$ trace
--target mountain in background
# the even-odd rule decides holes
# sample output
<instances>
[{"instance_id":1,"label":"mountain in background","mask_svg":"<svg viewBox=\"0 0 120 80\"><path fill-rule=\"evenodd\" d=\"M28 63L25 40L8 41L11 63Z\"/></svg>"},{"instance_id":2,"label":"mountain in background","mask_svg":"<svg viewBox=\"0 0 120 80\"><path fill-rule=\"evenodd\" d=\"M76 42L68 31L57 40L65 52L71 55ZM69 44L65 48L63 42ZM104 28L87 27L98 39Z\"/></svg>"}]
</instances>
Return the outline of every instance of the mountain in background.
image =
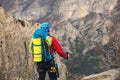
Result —
<instances>
[{"instance_id":1,"label":"mountain in background","mask_svg":"<svg viewBox=\"0 0 120 80\"><path fill-rule=\"evenodd\" d=\"M88 75L93 73L97 73L111 69L120 67L120 50L119 52L120 44L120 40L119 42L120 36L120 8L120 1L118 0L90 0L92 1L86 0L76 0L78 1L72 0L22 0L0 0L0 6L1 6L8 12L12 15L21 20L26 20L30 22L32 24L37 23L41 23L45 21L47 21L52 25L52 29L51 32L52 32L54 36L56 36L62 45L64 50L69 52L73 54L69 60L68 69L70 73L69 77L73 78L71 79L77 79L72 76Z\"/></svg>"}]
</instances>

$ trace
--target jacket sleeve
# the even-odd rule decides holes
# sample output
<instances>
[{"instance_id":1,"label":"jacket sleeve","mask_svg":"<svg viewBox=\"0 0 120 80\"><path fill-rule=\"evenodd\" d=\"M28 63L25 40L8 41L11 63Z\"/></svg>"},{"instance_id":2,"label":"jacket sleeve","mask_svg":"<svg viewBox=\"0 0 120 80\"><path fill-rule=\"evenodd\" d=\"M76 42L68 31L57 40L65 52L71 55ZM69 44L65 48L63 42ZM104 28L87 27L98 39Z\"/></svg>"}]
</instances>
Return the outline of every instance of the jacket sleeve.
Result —
<instances>
[{"instance_id":1,"label":"jacket sleeve","mask_svg":"<svg viewBox=\"0 0 120 80\"><path fill-rule=\"evenodd\" d=\"M68 54L65 53L62 48L60 44L55 37L52 36L52 41L53 43L52 44L54 48L54 49L58 54L64 58L68 59L66 58L68 58Z\"/></svg>"}]
</instances>

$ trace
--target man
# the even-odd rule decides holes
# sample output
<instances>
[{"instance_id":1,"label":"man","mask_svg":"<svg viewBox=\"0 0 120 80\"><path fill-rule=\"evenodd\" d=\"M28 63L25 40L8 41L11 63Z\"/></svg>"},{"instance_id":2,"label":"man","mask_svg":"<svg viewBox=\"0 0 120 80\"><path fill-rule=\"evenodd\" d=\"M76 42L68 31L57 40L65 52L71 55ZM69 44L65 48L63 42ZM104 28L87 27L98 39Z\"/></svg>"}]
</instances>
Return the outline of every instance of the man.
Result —
<instances>
[{"instance_id":1,"label":"man","mask_svg":"<svg viewBox=\"0 0 120 80\"><path fill-rule=\"evenodd\" d=\"M34 60L37 64L38 65L39 79L40 80L45 80L46 73L47 71L50 79L51 80L57 80L57 76L58 76L57 74L58 70L57 72L57 67L54 59L55 57L54 53L56 52L61 56L66 59L68 58L68 54L64 52L59 43L55 37L51 36L50 35L49 30L50 32L50 24L46 22L44 23L42 23L40 27L38 29L37 28L33 34L33 41L30 43L33 45L34 45L34 43L35 43L39 43L40 44L36 46L36 44L35 45L35 48L33 48L34 54L33 54L35 59ZM38 50L38 48L41 49L43 50ZM42 53L43 54L38 54L38 53ZM39 42L42 41L42 43ZM41 38L40 40L38 39ZM37 52L40 51L42 52ZM36 42L34 42L35 40ZM33 44L31 43L33 42L33 43Z\"/></svg>"}]
</instances>

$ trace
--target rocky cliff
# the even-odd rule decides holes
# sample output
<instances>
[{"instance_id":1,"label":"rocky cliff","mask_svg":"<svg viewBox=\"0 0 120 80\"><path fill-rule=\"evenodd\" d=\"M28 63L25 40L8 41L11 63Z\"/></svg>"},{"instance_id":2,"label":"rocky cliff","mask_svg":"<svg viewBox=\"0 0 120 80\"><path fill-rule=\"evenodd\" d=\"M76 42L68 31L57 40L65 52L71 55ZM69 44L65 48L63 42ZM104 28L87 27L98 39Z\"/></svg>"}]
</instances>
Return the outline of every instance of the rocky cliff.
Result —
<instances>
[{"instance_id":1,"label":"rocky cliff","mask_svg":"<svg viewBox=\"0 0 120 80\"><path fill-rule=\"evenodd\" d=\"M119 37L120 31L120 10L119 12L120 6L120 0L33 0L4 0L0 0L0 5L6 9L4 10L8 12L12 15L20 19L28 20L33 23L36 22L40 22L47 21L52 24L52 28L51 32L58 38L62 45L65 50L71 52L69 53L73 53L73 55L71 55L71 59L69 61L68 68L70 72L70 77L74 76L87 75L94 73L97 73L111 69L120 67L120 50L119 52L120 46L120 40L119 42L120 36ZM72 78L75 79L77 78Z\"/></svg>"},{"instance_id":2,"label":"rocky cliff","mask_svg":"<svg viewBox=\"0 0 120 80\"><path fill-rule=\"evenodd\" d=\"M32 59L29 58L31 57L28 53L28 48L27 50L28 45L28 41L30 37L31 36L26 34L31 34L32 29L30 24L21 20L15 19L15 18L11 16L7 13L4 12L3 8L0 7L0 35L1 33L0 38L0 80L29 80L27 79L32 80L34 80L33 74L34 72Z\"/></svg>"}]
</instances>

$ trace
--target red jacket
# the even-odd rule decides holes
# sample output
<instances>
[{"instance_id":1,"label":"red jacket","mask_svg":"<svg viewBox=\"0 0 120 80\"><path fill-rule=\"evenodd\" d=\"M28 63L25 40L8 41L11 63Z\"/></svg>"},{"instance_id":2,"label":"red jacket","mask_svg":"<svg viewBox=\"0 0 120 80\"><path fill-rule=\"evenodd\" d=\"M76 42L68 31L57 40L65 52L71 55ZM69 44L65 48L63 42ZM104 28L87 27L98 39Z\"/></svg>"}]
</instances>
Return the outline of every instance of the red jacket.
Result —
<instances>
[{"instance_id":1,"label":"red jacket","mask_svg":"<svg viewBox=\"0 0 120 80\"><path fill-rule=\"evenodd\" d=\"M68 58L68 54L65 53L62 48L60 44L55 37L52 36L52 44L50 48L50 53L52 53L56 52L61 56L64 58Z\"/></svg>"}]
</instances>

